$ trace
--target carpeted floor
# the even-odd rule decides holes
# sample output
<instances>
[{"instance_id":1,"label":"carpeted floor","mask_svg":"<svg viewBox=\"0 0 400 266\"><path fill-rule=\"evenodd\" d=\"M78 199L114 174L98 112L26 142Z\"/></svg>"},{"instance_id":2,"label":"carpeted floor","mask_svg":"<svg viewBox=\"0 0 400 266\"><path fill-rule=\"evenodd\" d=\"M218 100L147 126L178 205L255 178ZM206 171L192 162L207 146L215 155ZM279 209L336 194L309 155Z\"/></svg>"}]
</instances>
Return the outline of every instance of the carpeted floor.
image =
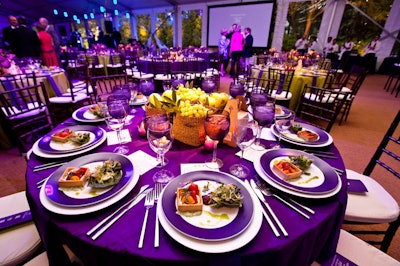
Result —
<instances>
[{"instance_id":1,"label":"carpeted floor","mask_svg":"<svg viewBox=\"0 0 400 266\"><path fill-rule=\"evenodd\" d=\"M331 132L335 145L339 148L347 169L348 168L362 173L364 169L394 117L400 108L400 97L397 98L382 89L388 76L379 75L375 74L367 77L357 95L352 107L348 120L341 125L335 124ZM25 189L25 175L26 163L24 158L20 156L16 147L9 150L0 150L0 187L0 196L11 194ZM394 196L400 205L400 180L393 176L383 173L378 172L371 175L377 180ZM396 235L389 249L388 254L400 261L400 229ZM222 77L220 91L228 91L229 86L231 79L227 77ZM343 228L349 229L348 225ZM399 131L396 135L400 135Z\"/></svg>"}]
</instances>

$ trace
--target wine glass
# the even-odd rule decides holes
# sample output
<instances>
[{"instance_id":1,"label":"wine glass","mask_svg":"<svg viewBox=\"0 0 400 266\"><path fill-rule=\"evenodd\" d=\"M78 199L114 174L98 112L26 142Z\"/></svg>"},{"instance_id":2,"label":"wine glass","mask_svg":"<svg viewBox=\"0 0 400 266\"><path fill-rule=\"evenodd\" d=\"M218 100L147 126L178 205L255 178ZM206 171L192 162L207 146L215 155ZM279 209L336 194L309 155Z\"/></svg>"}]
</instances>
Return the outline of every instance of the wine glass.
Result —
<instances>
[{"instance_id":1,"label":"wine glass","mask_svg":"<svg viewBox=\"0 0 400 266\"><path fill-rule=\"evenodd\" d=\"M255 140L258 130L258 123L252 119L250 120L247 118L236 121L235 130L233 136L236 143L241 150L241 159L243 158L244 150L251 146ZM250 171L246 166L240 163L238 163L231 166L229 170L231 174L240 178L246 178L250 172Z\"/></svg>"},{"instance_id":2,"label":"wine glass","mask_svg":"<svg viewBox=\"0 0 400 266\"><path fill-rule=\"evenodd\" d=\"M130 83L128 84L124 84L122 88L125 90L130 92L131 93L126 95L129 96L129 104L132 108L131 107L130 114L134 115L132 114L136 113L136 111L133 107L135 99L138 93L138 85L135 83Z\"/></svg>"},{"instance_id":3,"label":"wine glass","mask_svg":"<svg viewBox=\"0 0 400 266\"><path fill-rule=\"evenodd\" d=\"M145 131L146 129L146 135L147 133L148 126L149 124L158 123L158 124L165 123L169 123L169 119L167 115L165 114L153 114L155 115L150 115L145 117L143 120L144 126ZM164 165L161 165L161 158L155 149L154 150L152 146L150 146L155 153L157 154L157 158L156 158L159 163L157 166L157 167L161 167L166 165L170 162L169 161L165 156L162 164Z\"/></svg>"},{"instance_id":4,"label":"wine glass","mask_svg":"<svg viewBox=\"0 0 400 266\"><path fill-rule=\"evenodd\" d=\"M281 138L284 132L288 130L290 128L294 121L295 117L295 112L290 110L288 115L278 119L277 117L275 123L276 128L278 131L278 145L276 145L276 148L281 148L280 142L281 144Z\"/></svg>"},{"instance_id":5,"label":"wine glass","mask_svg":"<svg viewBox=\"0 0 400 266\"><path fill-rule=\"evenodd\" d=\"M243 84L239 83L235 84L234 82L231 82L229 89L229 93L234 99L238 96L242 95L243 96L245 92L245 88Z\"/></svg>"},{"instance_id":6,"label":"wine glass","mask_svg":"<svg viewBox=\"0 0 400 266\"><path fill-rule=\"evenodd\" d=\"M223 140L229 131L230 123L230 113L224 110L214 109L209 109L207 113L205 120L205 132L214 142L213 156L212 159L205 162L208 167L213 168L221 168L223 164L222 160L217 157L217 146L219 142Z\"/></svg>"},{"instance_id":7,"label":"wine glass","mask_svg":"<svg viewBox=\"0 0 400 266\"><path fill-rule=\"evenodd\" d=\"M159 123L152 123L148 124L147 132L147 136L149 144L152 150L156 152L160 156L161 160L161 165L162 169L153 175L153 181L159 183L167 183L175 176L171 171L164 169L165 164L164 159L165 155L171 147L174 139L172 129L172 124L168 122L161 122Z\"/></svg>"},{"instance_id":8,"label":"wine glass","mask_svg":"<svg viewBox=\"0 0 400 266\"><path fill-rule=\"evenodd\" d=\"M124 100L119 99L114 96L109 96L107 99L107 111L105 114L105 120L107 124L112 130L116 131L119 144L114 150L113 153L125 154L129 151L128 147L122 144L121 134L120 133L125 124L125 120L127 116L127 112L124 106Z\"/></svg>"},{"instance_id":9,"label":"wine glass","mask_svg":"<svg viewBox=\"0 0 400 266\"><path fill-rule=\"evenodd\" d=\"M273 124L275 117L275 103L273 98L269 97L264 105L253 105L253 116L256 121L257 121L259 128L258 135L255 142L255 145L252 146L253 149L258 150L264 150L266 147L260 142L262 130L265 127L269 127Z\"/></svg>"},{"instance_id":10,"label":"wine glass","mask_svg":"<svg viewBox=\"0 0 400 266\"><path fill-rule=\"evenodd\" d=\"M129 85L128 85L124 84L126 85L116 86L114 87L112 91L112 95L113 95L122 101L127 113L127 115L132 114L135 113L135 109L132 113L131 107L130 109L131 91ZM131 119L127 119L125 122L126 125L130 125L131 123Z\"/></svg>"}]
</instances>

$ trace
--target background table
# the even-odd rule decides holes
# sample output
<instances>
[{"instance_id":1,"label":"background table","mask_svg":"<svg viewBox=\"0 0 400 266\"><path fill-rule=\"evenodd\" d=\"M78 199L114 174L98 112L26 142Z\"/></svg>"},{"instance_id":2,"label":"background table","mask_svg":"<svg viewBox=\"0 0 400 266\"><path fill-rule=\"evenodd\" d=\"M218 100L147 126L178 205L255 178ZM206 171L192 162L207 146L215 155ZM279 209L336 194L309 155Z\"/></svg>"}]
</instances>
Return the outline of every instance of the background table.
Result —
<instances>
[{"instance_id":1,"label":"background table","mask_svg":"<svg viewBox=\"0 0 400 266\"><path fill-rule=\"evenodd\" d=\"M90 214L75 216L67 216L51 213L42 206L39 199L39 190L36 186L36 182L50 175L55 169L46 170L34 173L33 166L52 160L40 158L33 154L29 160L26 174L27 182L27 196L34 220L38 228L48 254L51 265L65 265L67 259L61 246L65 244L87 265L222 265L309 265L318 258L322 260L334 255L346 204L346 176L341 176L343 187L337 195L327 199L296 199L314 209L317 213L308 221L278 201L268 198L269 203L289 233L289 237L276 238L264 219L262 226L256 237L249 243L240 249L222 254L207 254L195 251L178 243L161 228L160 233L160 248L153 248L155 209L151 209L147 225L147 230L143 249L137 249L140 232L145 210L142 202L133 208L97 240L93 241L85 235L87 231L137 193L139 187L145 184L153 185L152 176L159 169L155 168L141 176L135 188L120 202L100 211ZM180 175L180 163L202 163L213 155L204 151L202 147L194 148L175 141L172 148L166 155L170 163L165 167L176 175ZM138 107L133 123L128 127L131 132L133 141L129 143L130 153L140 149L151 155L156 156L150 149L147 140L138 136L137 125L141 120L144 111ZM234 154L240 149L222 145L218 150L218 157L223 158L224 164L221 171L228 172L230 166L241 159ZM340 169L344 169L343 161L339 159L325 159L328 163ZM108 146L104 144L89 153L102 152L111 152L115 146ZM250 179L256 174L251 162L241 161L251 169ZM332 145L325 150L333 151L340 157L338 150ZM264 140L264 144L270 143Z\"/></svg>"}]
</instances>

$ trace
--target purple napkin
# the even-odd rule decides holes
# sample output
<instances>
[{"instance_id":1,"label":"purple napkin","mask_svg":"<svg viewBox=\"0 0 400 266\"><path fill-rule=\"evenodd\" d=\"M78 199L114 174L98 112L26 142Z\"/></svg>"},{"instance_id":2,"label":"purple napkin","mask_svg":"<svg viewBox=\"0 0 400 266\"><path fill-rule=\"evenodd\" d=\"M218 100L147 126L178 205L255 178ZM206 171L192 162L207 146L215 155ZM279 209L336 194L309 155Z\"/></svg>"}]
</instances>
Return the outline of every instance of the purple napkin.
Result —
<instances>
[{"instance_id":1,"label":"purple napkin","mask_svg":"<svg viewBox=\"0 0 400 266\"><path fill-rule=\"evenodd\" d=\"M364 184L363 184L361 180L351 179L349 179L347 180L348 184L348 192L359 193L369 192L368 191L368 190Z\"/></svg>"},{"instance_id":2,"label":"purple napkin","mask_svg":"<svg viewBox=\"0 0 400 266\"><path fill-rule=\"evenodd\" d=\"M52 74L47 74L46 77L49 81L53 89L53 90L57 96L60 96L58 97L62 96L62 94L59 89L56 83L51 75Z\"/></svg>"},{"instance_id":3,"label":"purple napkin","mask_svg":"<svg viewBox=\"0 0 400 266\"><path fill-rule=\"evenodd\" d=\"M30 210L28 210L20 213L14 214L13 215L1 218L0 219L0 230L17 225L32 220L32 218Z\"/></svg>"}]
</instances>

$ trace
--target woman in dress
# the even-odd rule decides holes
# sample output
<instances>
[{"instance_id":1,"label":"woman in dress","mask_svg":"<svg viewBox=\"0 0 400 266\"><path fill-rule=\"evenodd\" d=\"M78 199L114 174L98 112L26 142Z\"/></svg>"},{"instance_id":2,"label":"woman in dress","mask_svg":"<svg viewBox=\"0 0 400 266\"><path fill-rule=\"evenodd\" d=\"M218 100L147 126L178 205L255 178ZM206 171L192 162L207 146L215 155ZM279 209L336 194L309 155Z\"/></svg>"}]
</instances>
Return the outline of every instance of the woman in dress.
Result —
<instances>
[{"instance_id":1,"label":"woman in dress","mask_svg":"<svg viewBox=\"0 0 400 266\"><path fill-rule=\"evenodd\" d=\"M41 56L43 61L43 65L48 66L58 66L58 62L56 54L53 43L53 40L50 34L45 31L45 27L39 23L36 27L38 31L38 36L40 40L41 44Z\"/></svg>"},{"instance_id":2,"label":"woman in dress","mask_svg":"<svg viewBox=\"0 0 400 266\"><path fill-rule=\"evenodd\" d=\"M227 33L228 35L228 30L224 28L224 29L221 30L221 34L219 40L218 50L220 62L220 70L221 76L224 76L226 73L226 69L228 65L228 48L230 41L230 40L226 38Z\"/></svg>"}]
</instances>

